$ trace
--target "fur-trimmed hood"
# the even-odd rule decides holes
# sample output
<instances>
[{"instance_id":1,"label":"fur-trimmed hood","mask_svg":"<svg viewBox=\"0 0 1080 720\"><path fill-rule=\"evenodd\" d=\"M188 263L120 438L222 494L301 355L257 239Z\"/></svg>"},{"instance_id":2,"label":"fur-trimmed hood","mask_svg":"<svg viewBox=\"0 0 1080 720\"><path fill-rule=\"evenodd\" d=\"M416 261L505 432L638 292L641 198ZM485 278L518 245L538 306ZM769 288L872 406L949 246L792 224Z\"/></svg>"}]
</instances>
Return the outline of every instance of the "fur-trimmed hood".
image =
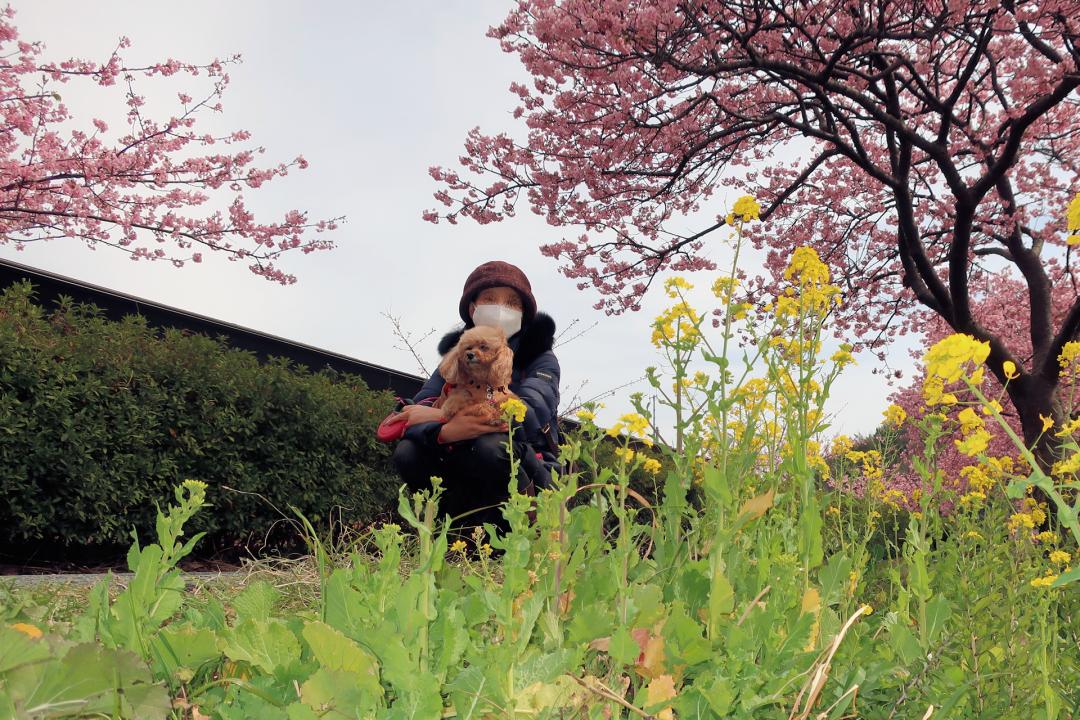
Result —
<instances>
[{"instance_id":1,"label":"fur-trimmed hood","mask_svg":"<svg viewBox=\"0 0 1080 720\"><path fill-rule=\"evenodd\" d=\"M514 352L514 367L518 369L526 367L541 355L553 349L556 327L554 320L548 315L538 312L532 322L527 325L510 339L509 343ZM457 344L465 330L472 326L471 324L445 334L438 344L439 355L444 355L448 352Z\"/></svg>"}]
</instances>

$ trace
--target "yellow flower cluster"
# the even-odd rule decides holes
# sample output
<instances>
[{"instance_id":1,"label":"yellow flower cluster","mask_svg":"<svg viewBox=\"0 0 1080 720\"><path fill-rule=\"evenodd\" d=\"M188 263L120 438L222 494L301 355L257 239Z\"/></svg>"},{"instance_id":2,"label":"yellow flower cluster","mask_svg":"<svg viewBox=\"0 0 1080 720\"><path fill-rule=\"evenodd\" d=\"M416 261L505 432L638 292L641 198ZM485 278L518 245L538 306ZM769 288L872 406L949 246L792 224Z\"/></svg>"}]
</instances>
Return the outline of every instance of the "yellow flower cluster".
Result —
<instances>
[{"instance_id":1,"label":"yellow flower cluster","mask_svg":"<svg viewBox=\"0 0 1080 720\"><path fill-rule=\"evenodd\" d=\"M1058 361L1063 374L1080 374L1080 342L1076 341L1070 341L1064 345L1062 351L1058 357Z\"/></svg>"},{"instance_id":2,"label":"yellow flower cluster","mask_svg":"<svg viewBox=\"0 0 1080 720\"><path fill-rule=\"evenodd\" d=\"M980 341L967 334L953 334L940 341L928 350L924 358L927 376L939 378L944 384L954 383L965 377L974 384L979 384L982 379L982 366L989 354L990 348L989 343ZM972 371L967 370L970 364Z\"/></svg>"},{"instance_id":3,"label":"yellow flower cluster","mask_svg":"<svg viewBox=\"0 0 1080 720\"><path fill-rule=\"evenodd\" d=\"M719 299L726 303L730 303L739 284L739 280L734 277L728 276L726 277L721 277L714 281L712 288L713 294Z\"/></svg>"},{"instance_id":4,"label":"yellow flower cluster","mask_svg":"<svg viewBox=\"0 0 1080 720\"><path fill-rule=\"evenodd\" d=\"M589 422L594 422L596 417L594 412L590 410L586 409L582 409L577 411L576 416L578 420L584 423Z\"/></svg>"},{"instance_id":5,"label":"yellow flower cluster","mask_svg":"<svg viewBox=\"0 0 1080 720\"><path fill-rule=\"evenodd\" d=\"M1057 581L1058 575L1051 571L1047 571L1047 574L1043 576L1030 581L1030 586L1037 588L1049 588L1056 579Z\"/></svg>"},{"instance_id":6,"label":"yellow flower cluster","mask_svg":"<svg viewBox=\"0 0 1080 720\"><path fill-rule=\"evenodd\" d=\"M664 287L666 292L669 297L674 299L679 297L681 291L687 291L693 289L693 285L683 278L676 276L667 279L664 283Z\"/></svg>"},{"instance_id":7,"label":"yellow flower cluster","mask_svg":"<svg viewBox=\"0 0 1080 720\"><path fill-rule=\"evenodd\" d=\"M1021 529L1031 530L1045 522L1047 518L1046 513L1048 506L1046 502L1040 503L1030 497L1025 499L1024 504L1025 508L1023 512L1012 514L1006 526L1011 533Z\"/></svg>"},{"instance_id":8,"label":"yellow flower cluster","mask_svg":"<svg viewBox=\"0 0 1080 720\"><path fill-rule=\"evenodd\" d=\"M520 423L524 421L527 411L527 406L520 399L511 397L504 401L500 407L503 413L504 417L512 418L516 422Z\"/></svg>"},{"instance_id":9,"label":"yellow flower cluster","mask_svg":"<svg viewBox=\"0 0 1080 720\"><path fill-rule=\"evenodd\" d=\"M886 422L891 425L898 428L903 425L907 418L907 413L903 408L895 404L890 404L883 413Z\"/></svg>"},{"instance_id":10,"label":"yellow flower cluster","mask_svg":"<svg viewBox=\"0 0 1080 720\"><path fill-rule=\"evenodd\" d=\"M845 343L831 356L830 360L835 363L841 368L855 363L855 361L851 351L853 347L849 344Z\"/></svg>"},{"instance_id":11,"label":"yellow flower cluster","mask_svg":"<svg viewBox=\"0 0 1080 720\"><path fill-rule=\"evenodd\" d=\"M960 452L970 457L983 453L987 449L991 435L986 429L983 421L970 406L960 412L957 417L961 427L962 439L955 439L954 443Z\"/></svg>"},{"instance_id":12,"label":"yellow flower cluster","mask_svg":"<svg viewBox=\"0 0 1080 720\"><path fill-rule=\"evenodd\" d=\"M794 252L784 273L785 279L793 284L778 297L773 310L778 319L794 318L805 315L824 317L832 306L840 303L840 291L837 286L830 284L830 272L828 266L823 263L814 249L809 247L798 247Z\"/></svg>"},{"instance_id":13,"label":"yellow flower cluster","mask_svg":"<svg viewBox=\"0 0 1080 720\"><path fill-rule=\"evenodd\" d=\"M614 455L627 463L631 463L635 456L635 452L628 448L619 447L614 450Z\"/></svg>"},{"instance_id":14,"label":"yellow flower cluster","mask_svg":"<svg viewBox=\"0 0 1080 720\"><path fill-rule=\"evenodd\" d=\"M1066 242L1070 245L1080 245L1080 193L1077 193L1070 203L1067 209L1067 227L1069 234Z\"/></svg>"},{"instance_id":15,"label":"yellow flower cluster","mask_svg":"<svg viewBox=\"0 0 1080 720\"><path fill-rule=\"evenodd\" d=\"M647 458L643 461L642 468L644 471L653 475L657 475L661 469L661 463L654 458Z\"/></svg>"},{"instance_id":16,"label":"yellow flower cluster","mask_svg":"<svg viewBox=\"0 0 1080 720\"><path fill-rule=\"evenodd\" d=\"M449 552L457 554L464 554L467 548L467 546L464 540L458 539L451 544L449 548Z\"/></svg>"},{"instance_id":17,"label":"yellow flower cluster","mask_svg":"<svg viewBox=\"0 0 1080 720\"><path fill-rule=\"evenodd\" d=\"M649 425L648 419L637 413L628 413L620 417L619 421L608 429L607 435L614 438L619 437L624 429L631 435L640 437L647 445L652 443L646 435Z\"/></svg>"},{"instance_id":18,"label":"yellow flower cluster","mask_svg":"<svg viewBox=\"0 0 1080 720\"><path fill-rule=\"evenodd\" d=\"M881 453L877 450L859 451L852 450L847 452L845 456L849 461L856 463L861 463L863 474L866 479L872 481L883 479L884 473Z\"/></svg>"},{"instance_id":19,"label":"yellow flower cluster","mask_svg":"<svg viewBox=\"0 0 1080 720\"><path fill-rule=\"evenodd\" d=\"M699 326L702 320L701 316L685 301L680 301L657 316L653 323L652 343L658 348L667 343L679 342L696 343L700 338Z\"/></svg>"},{"instance_id":20,"label":"yellow flower cluster","mask_svg":"<svg viewBox=\"0 0 1080 720\"><path fill-rule=\"evenodd\" d=\"M754 197L750 195L744 195L737 199L730 213L726 217L726 223L733 226L737 220L744 222L759 220L760 210L760 206Z\"/></svg>"}]
</instances>

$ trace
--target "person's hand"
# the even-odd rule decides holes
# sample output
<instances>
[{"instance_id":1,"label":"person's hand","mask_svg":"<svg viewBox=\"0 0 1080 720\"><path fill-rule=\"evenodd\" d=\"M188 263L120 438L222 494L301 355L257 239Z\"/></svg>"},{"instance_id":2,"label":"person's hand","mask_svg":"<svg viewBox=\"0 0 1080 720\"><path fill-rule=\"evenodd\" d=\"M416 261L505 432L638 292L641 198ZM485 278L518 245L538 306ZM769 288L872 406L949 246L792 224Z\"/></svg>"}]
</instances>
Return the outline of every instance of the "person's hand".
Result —
<instances>
[{"instance_id":1,"label":"person's hand","mask_svg":"<svg viewBox=\"0 0 1080 720\"><path fill-rule=\"evenodd\" d=\"M492 422L486 418L473 415L458 414L444 424L438 436L438 441L442 443L449 443L470 440L489 433L498 432L504 433L508 432L508 426L500 420Z\"/></svg>"},{"instance_id":2,"label":"person's hand","mask_svg":"<svg viewBox=\"0 0 1080 720\"><path fill-rule=\"evenodd\" d=\"M399 414L405 417L407 426L412 426L418 424L432 422L440 422L443 418L442 410L425 405L414 404L403 407Z\"/></svg>"}]
</instances>

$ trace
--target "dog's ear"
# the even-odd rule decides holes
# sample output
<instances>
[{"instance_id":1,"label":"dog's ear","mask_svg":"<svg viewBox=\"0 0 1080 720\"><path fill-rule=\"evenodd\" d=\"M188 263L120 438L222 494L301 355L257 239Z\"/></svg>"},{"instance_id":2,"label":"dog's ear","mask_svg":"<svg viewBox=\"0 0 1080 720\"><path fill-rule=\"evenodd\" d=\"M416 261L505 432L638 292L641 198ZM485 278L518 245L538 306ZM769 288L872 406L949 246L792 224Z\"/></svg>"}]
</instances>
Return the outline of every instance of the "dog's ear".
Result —
<instances>
[{"instance_id":1,"label":"dog's ear","mask_svg":"<svg viewBox=\"0 0 1080 720\"><path fill-rule=\"evenodd\" d=\"M461 384L460 364L459 362L462 349L461 341L445 354L438 368L440 374L447 383L456 384Z\"/></svg>"},{"instance_id":2,"label":"dog's ear","mask_svg":"<svg viewBox=\"0 0 1080 720\"><path fill-rule=\"evenodd\" d=\"M509 385L511 381L513 360L513 351L504 343L499 346L490 371L491 376L490 385L497 387L505 387Z\"/></svg>"}]
</instances>

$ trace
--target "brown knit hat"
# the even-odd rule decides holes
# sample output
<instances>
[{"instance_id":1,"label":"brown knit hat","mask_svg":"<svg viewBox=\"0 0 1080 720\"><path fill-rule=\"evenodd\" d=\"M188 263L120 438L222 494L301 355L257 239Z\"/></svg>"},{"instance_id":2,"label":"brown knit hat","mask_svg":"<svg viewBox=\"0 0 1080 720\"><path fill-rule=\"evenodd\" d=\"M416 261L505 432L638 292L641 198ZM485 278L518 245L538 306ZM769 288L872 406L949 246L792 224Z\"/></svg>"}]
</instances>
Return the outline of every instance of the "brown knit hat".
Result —
<instances>
[{"instance_id":1,"label":"brown knit hat","mask_svg":"<svg viewBox=\"0 0 1080 720\"><path fill-rule=\"evenodd\" d=\"M470 324L469 305L483 289L502 286L513 288L521 297L523 306L523 323L527 324L532 321L536 313L536 303L529 280L519 268L509 263L501 261L489 261L477 267L468 277L465 283L459 305L459 314L463 321Z\"/></svg>"}]
</instances>

